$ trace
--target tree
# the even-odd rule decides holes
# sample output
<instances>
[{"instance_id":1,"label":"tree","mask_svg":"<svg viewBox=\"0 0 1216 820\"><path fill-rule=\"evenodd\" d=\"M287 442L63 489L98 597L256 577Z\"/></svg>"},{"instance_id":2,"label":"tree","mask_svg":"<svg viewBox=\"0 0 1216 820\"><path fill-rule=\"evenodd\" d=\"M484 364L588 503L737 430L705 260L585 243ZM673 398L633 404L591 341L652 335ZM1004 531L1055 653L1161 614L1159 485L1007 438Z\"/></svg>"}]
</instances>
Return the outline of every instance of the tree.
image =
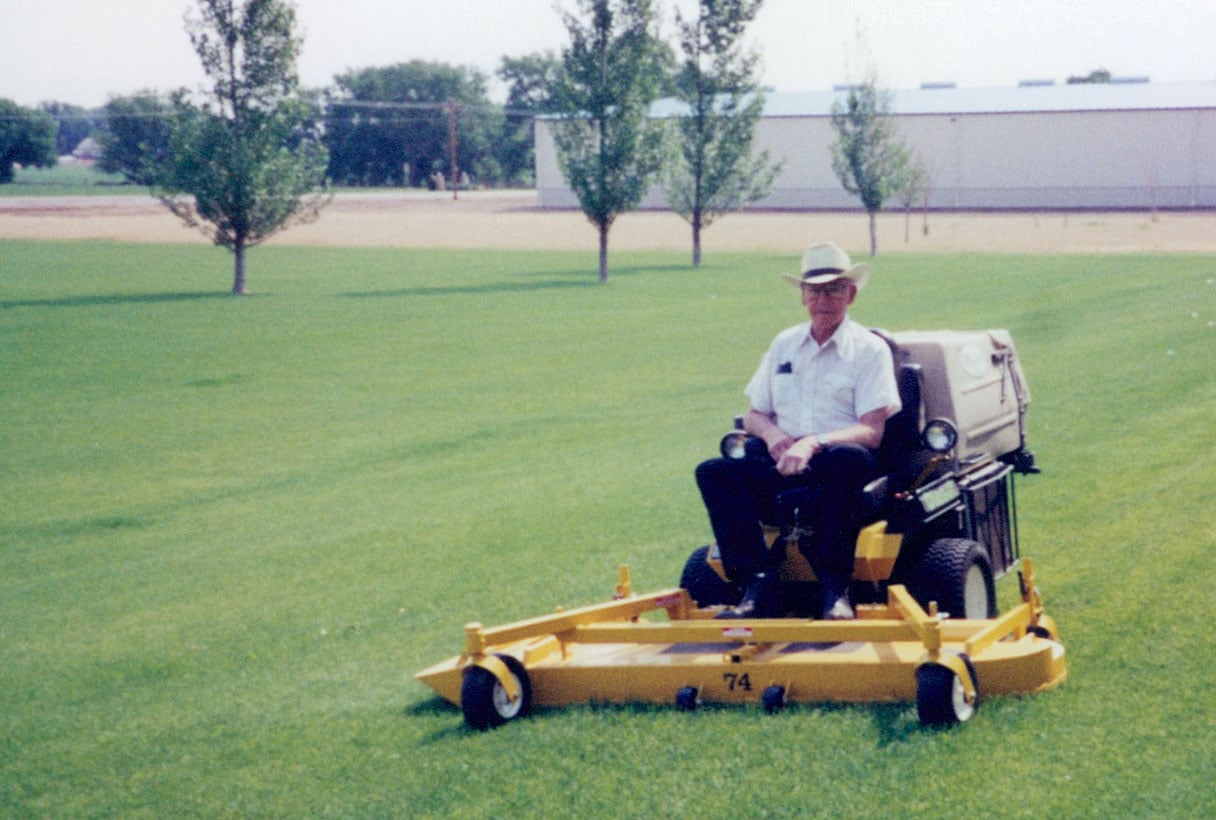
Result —
<instances>
[{"instance_id":1,"label":"tree","mask_svg":"<svg viewBox=\"0 0 1216 820\"><path fill-rule=\"evenodd\" d=\"M0 184L11 183L14 177L14 165L19 164L25 167L53 167L57 161L55 146L55 123L50 114L25 108L8 99L0 99Z\"/></svg>"},{"instance_id":2,"label":"tree","mask_svg":"<svg viewBox=\"0 0 1216 820\"><path fill-rule=\"evenodd\" d=\"M910 218L912 206L918 202L924 204L926 211L924 234L928 235L927 212L927 204L929 193L930 179L928 170L918 155L908 149L900 152L898 167L895 170L892 194L903 205L905 214L905 243L910 242Z\"/></svg>"},{"instance_id":3,"label":"tree","mask_svg":"<svg viewBox=\"0 0 1216 820\"><path fill-rule=\"evenodd\" d=\"M42 102L38 108L52 117L56 125L55 148L57 156L71 155L81 142L92 135L99 125L99 118L96 111L90 112L80 106L59 102Z\"/></svg>"},{"instance_id":4,"label":"tree","mask_svg":"<svg viewBox=\"0 0 1216 820\"><path fill-rule=\"evenodd\" d=\"M534 135L533 122L536 115L554 111L553 93L560 76L561 62L553 52L543 52L516 58L503 57L496 76L508 84L508 94L504 114L502 134L496 151L505 182L532 184L534 167Z\"/></svg>"},{"instance_id":5,"label":"tree","mask_svg":"<svg viewBox=\"0 0 1216 820\"><path fill-rule=\"evenodd\" d=\"M1066 84L1108 84L1112 82L1112 75L1110 71L1104 68L1098 68L1083 76L1071 76L1067 78Z\"/></svg>"},{"instance_id":6,"label":"tree","mask_svg":"<svg viewBox=\"0 0 1216 820\"><path fill-rule=\"evenodd\" d=\"M599 280L608 280L608 235L617 215L636 208L661 167L664 141L662 125L648 119L649 108L661 89L665 52L655 33L655 15L650 0L579 0L579 9L590 19L585 23L570 12L562 15L571 41L562 53L562 75L555 98L560 115L554 123L554 138L560 167L587 217L599 232Z\"/></svg>"},{"instance_id":7,"label":"tree","mask_svg":"<svg viewBox=\"0 0 1216 820\"><path fill-rule=\"evenodd\" d=\"M894 191L898 170L906 160L907 149L897 135L890 111L890 94L877 88L875 80L871 77L861 84L850 87L844 102L838 100L832 104L832 124L837 136L831 148L833 169L845 190L859 198L869 217L870 255L877 256L876 215Z\"/></svg>"},{"instance_id":8,"label":"tree","mask_svg":"<svg viewBox=\"0 0 1216 820\"><path fill-rule=\"evenodd\" d=\"M326 141L330 154L329 176L341 184L381 186L425 185L434 172L452 176L451 116L457 119L457 167L481 178L493 181L501 175L493 153L496 137L501 131L501 112L488 101L486 76L477 69L419 60L389 66L348 71L335 78L337 90L329 102L326 120Z\"/></svg>"},{"instance_id":9,"label":"tree","mask_svg":"<svg viewBox=\"0 0 1216 820\"><path fill-rule=\"evenodd\" d=\"M179 99L171 125L170 156L155 178L152 192L179 218L234 254L234 294L245 294L245 251L291 225L315 219L329 197L323 186L327 155L316 131L308 127L314 114L299 92L295 65L301 42L295 33L295 8L288 0L199 0L200 17L187 19L187 32L212 85L201 108L184 99Z\"/></svg>"},{"instance_id":10,"label":"tree","mask_svg":"<svg viewBox=\"0 0 1216 820\"><path fill-rule=\"evenodd\" d=\"M97 137L103 152L97 167L111 173L120 173L132 184L150 186L154 184L158 171L169 159L172 137L171 122L176 106L184 101L184 92L177 92L169 97L149 90L130 96L111 98L104 107L105 123Z\"/></svg>"},{"instance_id":11,"label":"tree","mask_svg":"<svg viewBox=\"0 0 1216 820\"><path fill-rule=\"evenodd\" d=\"M701 265L701 232L720 215L766 196L782 164L770 162L768 152L751 153L755 127L763 111L764 101L757 82L758 55L744 50L740 40L761 6L762 0L700 0L696 19L686 20L677 9L676 18L682 61L675 79L675 96L688 106L688 115L678 118L679 141L678 160L669 166L665 185L670 206L692 226L693 266Z\"/></svg>"}]
</instances>

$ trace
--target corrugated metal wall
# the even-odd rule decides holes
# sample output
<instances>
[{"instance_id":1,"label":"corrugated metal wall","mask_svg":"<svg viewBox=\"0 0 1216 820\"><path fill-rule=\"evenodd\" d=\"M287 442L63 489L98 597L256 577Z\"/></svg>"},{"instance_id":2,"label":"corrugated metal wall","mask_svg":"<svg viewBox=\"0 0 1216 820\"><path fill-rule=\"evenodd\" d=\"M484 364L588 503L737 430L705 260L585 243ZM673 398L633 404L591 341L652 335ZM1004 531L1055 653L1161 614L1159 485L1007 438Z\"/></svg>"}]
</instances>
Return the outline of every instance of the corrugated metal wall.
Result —
<instances>
[{"instance_id":1,"label":"corrugated metal wall","mask_svg":"<svg viewBox=\"0 0 1216 820\"><path fill-rule=\"evenodd\" d=\"M1216 107L1182 109L1100 110L896 114L897 127L930 171L929 207L938 209L1101 209L1216 208ZM831 168L830 145L835 138L828 115L766 117L757 127L756 146L787 160L769 196L752 207L784 209L860 209L858 201L842 189ZM546 207L577 207L577 201L566 185L558 167L549 122L540 119L537 124L536 175L540 204ZM662 192L652 189L642 207L666 208Z\"/></svg>"}]
</instances>

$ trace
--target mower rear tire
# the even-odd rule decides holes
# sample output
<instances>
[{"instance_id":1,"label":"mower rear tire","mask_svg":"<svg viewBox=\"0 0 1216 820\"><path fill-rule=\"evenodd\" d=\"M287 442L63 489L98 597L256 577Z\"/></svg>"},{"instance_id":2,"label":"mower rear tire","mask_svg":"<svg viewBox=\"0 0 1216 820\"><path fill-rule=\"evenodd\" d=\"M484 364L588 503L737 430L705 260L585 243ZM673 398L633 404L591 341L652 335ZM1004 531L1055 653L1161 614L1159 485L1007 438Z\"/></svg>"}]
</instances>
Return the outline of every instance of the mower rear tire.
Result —
<instances>
[{"instance_id":1,"label":"mower rear tire","mask_svg":"<svg viewBox=\"0 0 1216 820\"><path fill-rule=\"evenodd\" d=\"M733 606L739 603L742 595L737 586L722 579L707 560L710 549L708 544L693 551L687 560L681 575L679 586L686 590L699 607L707 607L720 605Z\"/></svg>"},{"instance_id":2,"label":"mower rear tire","mask_svg":"<svg viewBox=\"0 0 1216 820\"><path fill-rule=\"evenodd\" d=\"M927 608L931 601L937 601L939 610L957 619L985 619L995 617L997 613L995 585L990 561L984 545L976 541L960 538L942 538L932 542L913 570L908 589L920 604Z\"/></svg>"}]
</instances>

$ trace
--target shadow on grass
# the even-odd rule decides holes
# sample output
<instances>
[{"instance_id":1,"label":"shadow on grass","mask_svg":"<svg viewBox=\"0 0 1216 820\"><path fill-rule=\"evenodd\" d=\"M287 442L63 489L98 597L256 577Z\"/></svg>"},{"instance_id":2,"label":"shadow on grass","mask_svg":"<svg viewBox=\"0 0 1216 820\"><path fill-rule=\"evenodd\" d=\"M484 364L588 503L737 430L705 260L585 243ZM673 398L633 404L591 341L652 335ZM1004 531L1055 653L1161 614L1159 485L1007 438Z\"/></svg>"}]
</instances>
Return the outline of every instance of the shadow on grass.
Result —
<instances>
[{"instance_id":1,"label":"shadow on grass","mask_svg":"<svg viewBox=\"0 0 1216 820\"><path fill-rule=\"evenodd\" d=\"M505 281L476 284L414 287L389 290L358 292L346 292L337 295L346 298L381 298L518 293L577 288L581 289L602 286L594 272L579 271L567 274L568 278L551 278L528 280L528 274L521 275L518 281ZM613 278L653 273L687 272L689 268L677 265L660 266L631 266L611 269L609 285Z\"/></svg>"},{"instance_id":2,"label":"shadow on grass","mask_svg":"<svg viewBox=\"0 0 1216 820\"><path fill-rule=\"evenodd\" d=\"M513 293L588 287L596 282L586 282L555 280L546 281L511 283L489 283L478 285L462 285L427 287L418 287L378 291L340 293L339 296L346 298L367 298L422 297L460 295L475 295Z\"/></svg>"},{"instance_id":3,"label":"shadow on grass","mask_svg":"<svg viewBox=\"0 0 1216 820\"><path fill-rule=\"evenodd\" d=\"M882 748L902 745L916 737L950 730L939 727L927 726L920 723L915 704L904 702L853 703L833 702L800 704L792 708L812 711L824 714L846 713L867 715L874 725L877 736L877 747Z\"/></svg>"},{"instance_id":4,"label":"shadow on grass","mask_svg":"<svg viewBox=\"0 0 1216 820\"><path fill-rule=\"evenodd\" d=\"M33 308L63 308L129 304L147 304L194 301L234 298L248 298L248 296L236 296L229 292L206 292L198 293L178 292L180 293L76 296L53 299L12 300L0 301L0 310L26 307Z\"/></svg>"},{"instance_id":5,"label":"shadow on grass","mask_svg":"<svg viewBox=\"0 0 1216 820\"><path fill-rule=\"evenodd\" d=\"M450 722L421 738L423 743L433 743L448 739L479 734L465 723L460 708L440 697L433 697L406 707L402 713L405 718L422 718L445 719Z\"/></svg>"},{"instance_id":6,"label":"shadow on grass","mask_svg":"<svg viewBox=\"0 0 1216 820\"><path fill-rule=\"evenodd\" d=\"M0 527L0 540L11 538L16 542L61 543L84 537L90 537L114 531L146 528L155 523L155 519L148 516L124 515L116 515L78 519L61 519L43 523L26 525L22 524Z\"/></svg>"},{"instance_id":7,"label":"shadow on grass","mask_svg":"<svg viewBox=\"0 0 1216 820\"><path fill-rule=\"evenodd\" d=\"M878 735L878 747L884 747L902 745L913 737L934 731L931 727L922 725L916 715L915 707L905 703L883 703L869 706Z\"/></svg>"},{"instance_id":8,"label":"shadow on grass","mask_svg":"<svg viewBox=\"0 0 1216 820\"><path fill-rule=\"evenodd\" d=\"M439 696L434 696L406 707L402 712L408 717L436 717L456 715L460 713L460 708Z\"/></svg>"},{"instance_id":9,"label":"shadow on grass","mask_svg":"<svg viewBox=\"0 0 1216 820\"><path fill-rule=\"evenodd\" d=\"M962 727L941 728L922 725L917 718L915 706L907 703L824 703L790 705L786 719L797 719L799 713L815 713L827 715L839 713L867 713L877 730L877 748L900 746L919 736L951 731ZM612 704L591 702L563 707L534 708L526 720L532 721L584 719L585 714L605 713L625 719L663 713L679 714L674 705L642 703ZM427 743L482 734L466 725L462 717L460 708L438 696L404 708L403 715L409 718L447 719L451 722L422 739ZM737 711L743 708L738 704L707 703L698 708L704 711ZM761 719L773 719L754 710Z\"/></svg>"}]
</instances>

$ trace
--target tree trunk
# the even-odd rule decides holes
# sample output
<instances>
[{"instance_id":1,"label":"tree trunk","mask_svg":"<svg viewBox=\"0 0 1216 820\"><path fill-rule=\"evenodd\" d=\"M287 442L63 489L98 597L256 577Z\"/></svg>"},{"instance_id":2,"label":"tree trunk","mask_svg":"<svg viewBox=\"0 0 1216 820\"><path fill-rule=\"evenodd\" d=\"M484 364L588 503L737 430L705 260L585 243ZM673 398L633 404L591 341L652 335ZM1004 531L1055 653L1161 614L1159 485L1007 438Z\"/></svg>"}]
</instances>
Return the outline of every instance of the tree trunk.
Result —
<instances>
[{"instance_id":1,"label":"tree trunk","mask_svg":"<svg viewBox=\"0 0 1216 820\"><path fill-rule=\"evenodd\" d=\"M233 247L234 259L234 281L232 290L232 294L237 295L243 295L246 293L245 274L245 253L246 249L243 243L238 243Z\"/></svg>"},{"instance_id":2,"label":"tree trunk","mask_svg":"<svg viewBox=\"0 0 1216 820\"><path fill-rule=\"evenodd\" d=\"M609 274L608 263L608 241L609 225L601 224L599 227L599 281L603 283L607 282Z\"/></svg>"},{"instance_id":3,"label":"tree trunk","mask_svg":"<svg viewBox=\"0 0 1216 820\"><path fill-rule=\"evenodd\" d=\"M876 211L869 211L870 257L877 257L877 242L876 215Z\"/></svg>"},{"instance_id":4,"label":"tree trunk","mask_svg":"<svg viewBox=\"0 0 1216 820\"><path fill-rule=\"evenodd\" d=\"M693 247L692 262L693 266L699 268L702 260L701 247L701 236L702 222L700 209L695 209L692 215L692 231Z\"/></svg>"}]
</instances>

